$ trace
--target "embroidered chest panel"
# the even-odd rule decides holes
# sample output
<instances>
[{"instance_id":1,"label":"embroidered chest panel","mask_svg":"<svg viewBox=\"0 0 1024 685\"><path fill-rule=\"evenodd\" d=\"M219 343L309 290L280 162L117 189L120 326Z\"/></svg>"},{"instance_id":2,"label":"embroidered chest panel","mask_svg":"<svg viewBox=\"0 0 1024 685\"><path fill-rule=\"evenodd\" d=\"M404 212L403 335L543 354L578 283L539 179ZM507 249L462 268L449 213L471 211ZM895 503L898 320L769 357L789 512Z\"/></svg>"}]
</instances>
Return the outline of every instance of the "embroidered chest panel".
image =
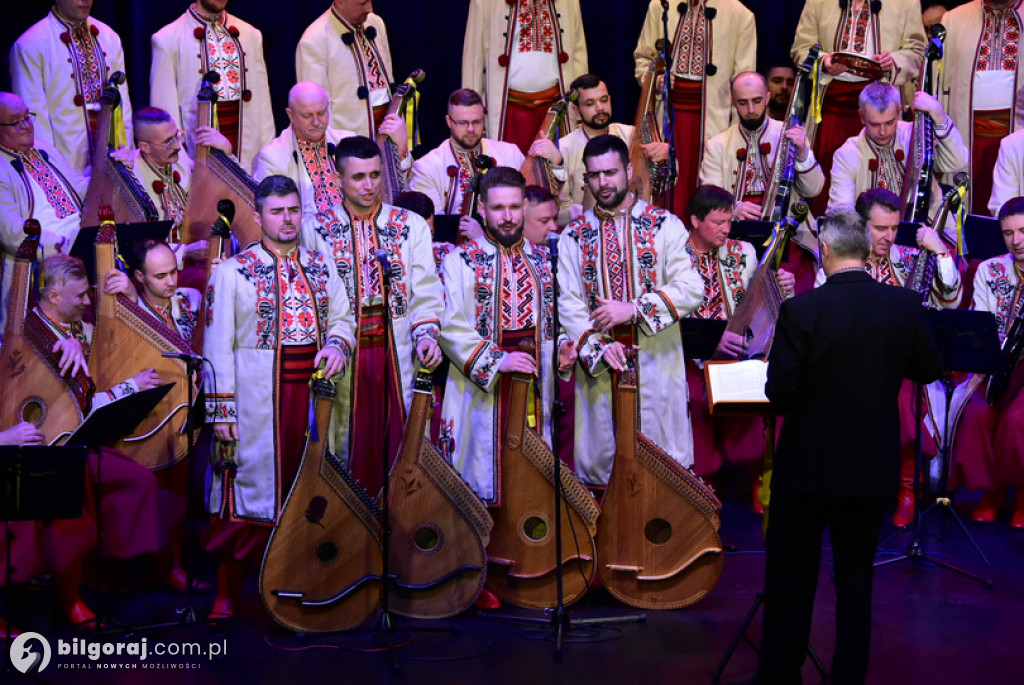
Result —
<instances>
[{"instance_id":1,"label":"embroidered chest panel","mask_svg":"<svg viewBox=\"0 0 1024 685\"><path fill-rule=\"evenodd\" d=\"M1016 71L1018 57L1021 26L1015 7L1008 7L999 11L993 10L982 4L984 18L983 29L979 42L975 67L975 71Z\"/></svg>"},{"instance_id":2,"label":"embroidered chest panel","mask_svg":"<svg viewBox=\"0 0 1024 685\"><path fill-rule=\"evenodd\" d=\"M710 57L711 34L709 21L706 15L710 10L705 7L705 0L696 0L688 3L688 9L679 21L675 37L673 55L672 72L677 75L699 77L703 77Z\"/></svg>"},{"instance_id":3,"label":"embroidered chest panel","mask_svg":"<svg viewBox=\"0 0 1024 685\"><path fill-rule=\"evenodd\" d=\"M1003 261L992 261L987 265L984 277L986 285L995 297L997 302L996 311L992 312L997 318L997 328L1000 334L1005 334L1010 323L1010 319L1021 293L1018 287L1018 279L1012 264L1008 264Z\"/></svg>"},{"instance_id":4,"label":"embroidered chest panel","mask_svg":"<svg viewBox=\"0 0 1024 685\"><path fill-rule=\"evenodd\" d=\"M541 334L544 341L554 338L553 319L554 288L549 269L542 254L528 254L521 250L488 251L475 241L462 246L460 255L465 264L474 274L473 297L475 304L475 330L482 338L495 342L499 341L500 330L519 330L536 326L538 308L541 313Z\"/></svg>"},{"instance_id":5,"label":"embroidered chest panel","mask_svg":"<svg viewBox=\"0 0 1024 685\"><path fill-rule=\"evenodd\" d=\"M550 54L554 51L556 24L554 11L549 0L519 0L516 18L519 38L516 48L518 53L537 52Z\"/></svg>"}]
</instances>

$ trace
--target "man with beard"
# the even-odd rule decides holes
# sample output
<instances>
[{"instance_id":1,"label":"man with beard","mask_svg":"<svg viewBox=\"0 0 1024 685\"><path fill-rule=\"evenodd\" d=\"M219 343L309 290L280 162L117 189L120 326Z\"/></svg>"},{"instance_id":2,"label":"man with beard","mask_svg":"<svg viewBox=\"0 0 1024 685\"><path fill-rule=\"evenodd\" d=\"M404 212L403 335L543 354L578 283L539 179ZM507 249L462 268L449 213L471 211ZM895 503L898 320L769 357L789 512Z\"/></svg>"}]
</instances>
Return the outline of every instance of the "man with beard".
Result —
<instances>
[{"instance_id":1,"label":"man with beard","mask_svg":"<svg viewBox=\"0 0 1024 685\"><path fill-rule=\"evenodd\" d=\"M628 189L632 171L625 142L612 135L600 135L587 143L583 155L588 186L596 201L596 207L568 225L560 241L559 273L561 325L576 345L582 369L577 378L575 422L576 470L583 482L593 485L605 485L611 472L615 443L611 401L614 371L624 370L626 347L638 347L637 359L639 415L636 427L683 465L693 464L693 445L687 409L684 363L678 320L695 310L703 300L703 284L686 251L687 231L676 216L636 198Z\"/></svg>"},{"instance_id":2,"label":"man with beard","mask_svg":"<svg viewBox=\"0 0 1024 685\"><path fill-rule=\"evenodd\" d=\"M768 70L767 77L768 89L770 97L768 103L767 113L770 118L781 121L785 119L795 81L795 72L791 65L777 65Z\"/></svg>"},{"instance_id":3,"label":"man with beard","mask_svg":"<svg viewBox=\"0 0 1024 685\"><path fill-rule=\"evenodd\" d=\"M454 215L461 213L464 195L477 172L474 163L478 156L485 155L493 159L493 166L506 166L520 170L526 158L515 144L484 138L485 109L480 95L471 89L458 89L449 97L446 121L451 133L450 138L415 162L412 168L409 189L424 193L432 200L437 214ZM477 221L465 214L459 222L459 234L466 239L474 239L482 236L482 229Z\"/></svg>"},{"instance_id":4,"label":"man with beard","mask_svg":"<svg viewBox=\"0 0 1024 685\"><path fill-rule=\"evenodd\" d=\"M486 226L484 235L459 247L445 258L445 286L447 301L441 344L452 363L445 391L439 443L445 446L445 455L484 502L493 505L500 504L502 486L498 479L508 411L509 373L522 373L539 375L530 424L550 443L551 408L555 389L555 374L550 365L556 336L553 326L553 282L545 251L538 251L530 241L522 239L526 181L517 170L501 167L489 171L481 182L480 211ZM560 351L560 366L568 370L576 357L572 342L565 340ZM519 352L518 343L524 340L534 341L534 353Z\"/></svg>"},{"instance_id":5,"label":"man with beard","mask_svg":"<svg viewBox=\"0 0 1024 685\"><path fill-rule=\"evenodd\" d=\"M562 224L583 214L586 189L584 179L583 150L587 142L593 137L607 133L619 137L629 145L632 140L634 127L630 125L613 123L611 98L606 83L594 74L585 74L573 81L570 88L577 91L579 97L574 104L580 117L581 126L559 140L557 146L546 138L535 140L528 153L547 158L552 164L564 166L567 178L559 198L560 211L559 218ZM644 145L645 156L652 162L664 162L668 157L668 143L653 142ZM592 204L592 196L587 203Z\"/></svg>"},{"instance_id":6,"label":"man with beard","mask_svg":"<svg viewBox=\"0 0 1024 685\"><path fill-rule=\"evenodd\" d=\"M229 0L197 0L177 19L152 35L152 62L150 76L151 104L170 113L176 125L185 132L185 146L191 155L196 155L200 122L197 122L197 93L200 83L208 72L215 71L221 78L213 85L217 96L215 123L219 131L225 136L243 168L249 171L258 152L274 135L273 113L263 49L263 37L258 29L225 11Z\"/></svg>"},{"instance_id":7,"label":"man with beard","mask_svg":"<svg viewBox=\"0 0 1024 685\"><path fill-rule=\"evenodd\" d=\"M435 369L443 358L438 342L445 297L434 264L430 230L424 219L412 212L381 202L381 151L375 142L362 136L352 136L337 143L335 159L343 201L303 223L303 244L321 251L333 261L352 302L357 334L352 370L338 386L331 448L372 495L377 493L388 473L382 464L382 454L387 454L389 465L398 452L412 399L413 381L419 364ZM384 251L390 271L390 286L386 303L382 267L377 255Z\"/></svg>"}]
</instances>

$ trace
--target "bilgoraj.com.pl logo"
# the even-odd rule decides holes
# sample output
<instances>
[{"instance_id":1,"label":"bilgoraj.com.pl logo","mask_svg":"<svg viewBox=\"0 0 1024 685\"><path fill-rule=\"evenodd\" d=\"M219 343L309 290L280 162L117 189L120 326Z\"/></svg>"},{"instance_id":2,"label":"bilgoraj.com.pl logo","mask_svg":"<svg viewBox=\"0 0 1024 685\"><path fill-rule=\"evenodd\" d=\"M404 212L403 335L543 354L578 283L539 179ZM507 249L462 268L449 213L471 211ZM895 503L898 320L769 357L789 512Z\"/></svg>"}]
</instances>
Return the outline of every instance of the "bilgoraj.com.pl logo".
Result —
<instances>
[{"instance_id":1,"label":"bilgoraj.com.pl logo","mask_svg":"<svg viewBox=\"0 0 1024 685\"><path fill-rule=\"evenodd\" d=\"M50 662L51 656L51 649L48 640L37 632L24 632L12 641L10 652L10 656L13 666L23 674L42 672Z\"/></svg>"},{"instance_id":2,"label":"bilgoraj.com.pl logo","mask_svg":"<svg viewBox=\"0 0 1024 685\"><path fill-rule=\"evenodd\" d=\"M70 640L58 639L56 645L56 656L85 657L90 661L85 663L71 662L57 664L56 668L199 668L196 662L174 663L145 663L151 655L159 657L189 657L210 660L225 656L227 652L227 641L204 644L192 642L178 643L148 642L147 638L131 642L104 642L90 641L84 638L74 638ZM23 674L41 673L50 664L53 654L50 643L43 635L33 632L25 632L12 641L10 652L11 664Z\"/></svg>"}]
</instances>

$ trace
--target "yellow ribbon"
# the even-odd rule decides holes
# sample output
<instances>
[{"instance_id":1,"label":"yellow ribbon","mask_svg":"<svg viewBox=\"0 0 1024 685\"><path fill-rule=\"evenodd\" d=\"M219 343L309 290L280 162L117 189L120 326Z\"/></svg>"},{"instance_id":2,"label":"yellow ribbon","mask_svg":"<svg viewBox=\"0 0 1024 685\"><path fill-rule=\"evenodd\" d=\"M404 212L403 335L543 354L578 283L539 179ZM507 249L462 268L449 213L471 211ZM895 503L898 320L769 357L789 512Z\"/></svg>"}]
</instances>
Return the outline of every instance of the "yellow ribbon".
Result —
<instances>
[{"instance_id":1,"label":"yellow ribbon","mask_svg":"<svg viewBox=\"0 0 1024 685\"><path fill-rule=\"evenodd\" d=\"M217 111L218 107L218 103L214 103L212 110L212 118L211 127L215 130L219 131L218 115Z\"/></svg>"},{"instance_id":2,"label":"yellow ribbon","mask_svg":"<svg viewBox=\"0 0 1024 685\"><path fill-rule=\"evenodd\" d=\"M967 213L966 199L967 191L967 187L959 186L957 189L960 201L956 214L956 231L957 253L958 257L962 258L965 252L964 243L963 228Z\"/></svg>"},{"instance_id":3,"label":"yellow ribbon","mask_svg":"<svg viewBox=\"0 0 1024 685\"><path fill-rule=\"evenodd\" d=\"M815 125L822 123L822 96L820 90L820 67L822 60L819 56L814 63L811 76L812 80L811 113L814 118Z\"/></svg>"},{"instance_id":4,"label":"yellow ribbon","mask_svg":"<svg viewBox=\"0 0 1024 685\"><path fill-rule=\"evenodd\" d=\"M402 102L399 113L404 120L406 125L410 150L420 145L421 141L420 133L417 123L417 117L420 94L417 88L416 82L411 78L407 78L404 84L411 87L411 97L407 95Z\"/></svg>"},{"instance_id":5,"label":"yellow ribbon","mask_svg":"<svg viewBox=\"0 0 1024 685\"><path fill-rule=\"evenodd\" d=\"M113 116L114 120L111 129L108 145L112 145L115 149L121 149L127 146L126 134L124 122L124 118L122 106L119 102L113 109Z\"/></svg>"}]
</instances>

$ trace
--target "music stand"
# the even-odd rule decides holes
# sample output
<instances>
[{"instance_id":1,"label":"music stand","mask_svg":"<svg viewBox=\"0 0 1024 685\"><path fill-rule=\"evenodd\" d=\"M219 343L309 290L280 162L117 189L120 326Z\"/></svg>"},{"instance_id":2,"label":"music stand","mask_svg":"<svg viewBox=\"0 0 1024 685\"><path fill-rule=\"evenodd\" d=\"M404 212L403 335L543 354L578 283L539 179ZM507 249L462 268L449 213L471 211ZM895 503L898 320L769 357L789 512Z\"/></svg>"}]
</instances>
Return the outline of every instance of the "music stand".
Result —
<instances>
[{"instance_id":1,"label":"music stand","mask_svg":"<svg viewBox=\"0 0 1024 685\"><path fill-rule=\"evenodd\" d=\"M712 319L686 318L680 320L682 332L682 339L683 349L686 357L695 360L708 360L713 357L723 334L728 324L728 320Z\"/></svg>"},{"instance_id":2,"label":"music stand","mask_svg":"<svg viewBox=\"0 0 1024 685\"><path fill-rule=\"evenodd\" d=\"M755 249L758 260L761 259L767 248L767 243L772 234L776 223L770 221L756 220L733 220L729 238L744 241L752 244ZM787 241L781 254L781 262L788 261L789 241Z\"/></svg>"},{"instance_id":3,"label":"music stand","mask_svg":"<svg viewBox=\"0 0 1024 685\"><path fill-rule=\"evenodd\" d=\"M938 456L941 472L934 502L922 513L921 508L926 498L928 489L924 485L924 463L921 430L921 386L917 386L917 452L914 481L915 509L912 539L898 556L878 562L874 566L879 567L906 560L935 565L981 583L990 588L994 586L993 580L981 577L928 554L923 545L922 534L925 518L933 509L952 517L987 566L991 564L951 504L948 489L948 479L951 466L950 413L953 391L952 373L956 371L987 374L997 371L1002 364L995 317L989 312L949 309L928 309L927 317L941 351L944 371L942 380L945 391L945 407Z\"/></svg>"},{"instance_id":4,"label":"music stand","mask_svg":"<svg viewBox=\"0 0 1024 685\"><path fill-rule=\"evenodd\" d=\"M13 606L13 573L11 521L73 519L82 515L84 492L84 478L87 449L79 447L22 446L1 446L0 451L0 514L5 524L5 562L4 567L6 612L11 613ZM6 641L10 655L12 620L7 620ZM12 662L8 658L6 671L10 672Z\"/></svg>"},{"instance_id":5,"label":"music stand","mask_svg":"<svg viewBox=\"0 0 1024 685\"><path fill-rule=\"evenodd\" d=\"M458 237L459 222L462 216L457 214L449 215L438 214L434 216L434 242L447 242L455 245Z\"/></svg>"},{"instance_id":6,"label":"music stand","mask_svg":"<svg viewBox=\"0 0 1024 685\"><path fill-rule=\"evenodd\" d=\"M1007 253L1007 249L1001 231L998 219L982 215L968 214L963 227L965 250L972 260L984 260Z\"/></svg>"}]
</instances>

